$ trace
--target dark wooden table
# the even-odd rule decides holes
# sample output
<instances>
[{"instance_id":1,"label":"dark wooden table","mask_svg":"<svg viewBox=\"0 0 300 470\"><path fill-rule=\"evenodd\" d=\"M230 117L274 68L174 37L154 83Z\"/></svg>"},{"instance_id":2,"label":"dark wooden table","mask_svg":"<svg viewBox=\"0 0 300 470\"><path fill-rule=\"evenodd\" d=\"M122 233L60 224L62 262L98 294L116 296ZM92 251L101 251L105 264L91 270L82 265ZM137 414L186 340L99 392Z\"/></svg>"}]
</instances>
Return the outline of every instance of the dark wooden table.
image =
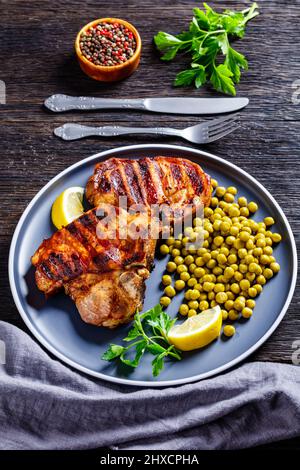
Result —
<instances>
[{"instance_id":1,"label":"dark wooden table","mask_svg":"<svg viewBox=\"0 0 300 470\"><path fill-rule=\"evenodd\" d=\"M160 61L152 43L153 36L159 29L177 33L186 27L191 16L191 10L198 2L183 0L103 1L39 0L1 0L0 33L0 79L6 83L7 105L0 105L1 184L0 217L1 221L0 244L0 292L1 304L0 319L14 324L26 330L12 299L7 276L7 264L10 242L18 220L29 201L53 176L75 162L94 153L117 146L135 143L164 142L182 144L178 139L141 136L99 140L92 139L66 143L53 136L53 129L67 120L98 125L127 124L165 125L184 126L199 122L199 117L106 111L97 113L58 115L46 111L42 105L45 98L56 92L72 94L111 97L184 96L209 96L214 94L203 88L197 91L192 88L178 89L172 87L172 79L182 66L180 59L167 65ZM242 128L233 135L207 147L209 151L229 160L254 176L272 193L285 212L292 227L298 246L300 235L300 163L299 146L300 124L300 105L292 105L293 82L300 78L299 1L260 1L261 15L250 23L245 39L236 46L249 60L250 70L244 74L238 89L238 96L249 96L250 104L242 113ZM81 71L74 57L73 42L79 29L90 20L106 16L114 16L126 19L135 24L141 34L143 44L142 59L138 71L126 81L109 85L103 85L88 78ZM293 300L284 319L272 337L248 360L273 361L291 364L292 342L300 338L299 289L298 283ZM242 0L221 2L224 7L239 9L250 3Z\"/></svg>"}]
</instances>

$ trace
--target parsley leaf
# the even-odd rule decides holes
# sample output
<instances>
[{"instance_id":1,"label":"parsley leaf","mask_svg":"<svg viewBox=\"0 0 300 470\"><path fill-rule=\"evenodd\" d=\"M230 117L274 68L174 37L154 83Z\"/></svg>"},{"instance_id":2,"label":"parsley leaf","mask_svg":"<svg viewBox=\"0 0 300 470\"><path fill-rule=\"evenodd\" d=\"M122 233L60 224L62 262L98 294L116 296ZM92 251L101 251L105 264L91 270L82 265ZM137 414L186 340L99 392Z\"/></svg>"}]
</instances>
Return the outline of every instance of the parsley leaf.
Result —
<instances>
[{"instance_id":1,"label":"parsley leaf","mask_svg":"<svg viewBox=\"0 0 300 470\"><path fill-rule=\"evenodd\" d=\"M118 357L123 353L124 349L125 348L119 345L111 344L110 343L109 347L105 353L103 354L102 359L109 361Z\"/></svg>"},{"instance_id":2,"label":"parsley leaf","mask_svg":"<svg viewBox=\"0 0 300 470\"><path fill-rule=\"evenodd\" d=\"M248 63L245 57L241 54L231 47L229 47L228 50L227 56L224 62L228 69L232 72L235 83L239 83L240 79L241 72L240 70L241 68L247 70L248 68Z\"/></svg>"},{"instance_id":3,"label":"parsley leaf","mask_svg":"<svg viewBox=\"0 0 300 470\"><path fill-rule=\"evenodd\" d=\"M192 84L198 88L209 81L216 90L223 93L236 95L235 84L240 83L241 69L248 70L248 62L244 56L231 47L230 38L244 38L246 24L258 15L258 6L255 1L250 7L240 12L228 10L219 13L203 2L204 11L197 7L193 9L193 17L188 30L176 35L160 32L153 38L158 50L162 52L161 59L167 61L173 60L179 52L190 53L192 60L189 68L177 74L174 82L174 86L187 86ZM224 62L218 65L221 53L225 58Z\"/></svg>"},{"instance_id":4,"label":"parsley leaf","mask_svg":"<svg viewBox=\"0 0 300 470\"><path fill-rule=\"evenodd\" d=\"M216 67L215 66L211 75L210 80L216 90L225 92L226 93L233 95L237 94L236 93L234 85L233 80L232 81L233 74L229 68L224 64L221 64Z\"/></svg>"},{"instance_id":5,"label":"parsley leaf","mask_svg":"<svg viewBox=\"0 0 300 470\"><path fill-rule=\"evenodd\" d=\"M155 357L155 358L152 362L153 371L153 375L154 377L158 376L163 369L164 367L164 359L165 355L163 354L160 355Z\"/></svg>"},{"instance_id":6,"label":"parsley leaf","mask_svg":"<svg viewBox=\"0 0 300 470\"><path fill-rule=\"evenodd\" d=\"M203 65L197 64L192 64L193 68L185 70L179 73L176 77L174 82L175 86L179 86L188 84L192 84L194 82L196 87L198 88L203 84L206 82L206 75L205 68Z\"/></svg>"},{"instance_id":7,"label":"parsley leaf","mask_svg":"<svg viewBox=\"0 0 300 470\"><path fill-rule=\"evenodd\" d=\"M177 320L172 318L164 311L159 303L151 309L141 314L137 312L134 317L134 322L132 327L129 331L124 339L129 344L126 346L111 344L106 352L102 355L102 359L108 361L118 359L125 364L133 368L137 368L146 350L156 357L152 362L152 370L153 376L157 376L163 370L164 364L164 358L169 357L179 360L181 359L181 353L168 341L168 332Z\"/></svg>"},{"instance_id":8,"label":"parsley leaf","mask_svg":"<svg viewBox=\"0 0 300 470\"><path fill-rule=\"evenodd\" d=\"M133 367L137 367L145 351L147 346L147 342L143 339L133 344L135 348L135 355L133 359L127 359L126 354L130 349L133 345L129 347L125 348L120 356L121 361L127 365ZM103 355L102 358L103 360Z\"/></svg>"},{"instance_id":9,"label":"parsley leaf","mask_svg":"<svg viewBox=\"0 0 300 470\"><path fill-rule=\"evenodd\" d=\"M155 37L155 42L157 46L160 50L164 52L164 54L161 58L161 60L166 60L164 61L172 60L176 55L179 50L183 45L184 44L182 40L170 34L162 32L159 32Z\"/></svg>"}]
</instances>

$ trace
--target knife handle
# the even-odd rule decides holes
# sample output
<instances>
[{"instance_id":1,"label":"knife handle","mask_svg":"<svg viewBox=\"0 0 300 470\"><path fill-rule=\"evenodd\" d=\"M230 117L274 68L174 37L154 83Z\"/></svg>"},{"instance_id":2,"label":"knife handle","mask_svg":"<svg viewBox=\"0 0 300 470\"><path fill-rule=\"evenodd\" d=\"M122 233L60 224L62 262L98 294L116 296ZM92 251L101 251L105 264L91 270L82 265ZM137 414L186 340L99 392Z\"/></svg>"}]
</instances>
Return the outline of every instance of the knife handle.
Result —
<instances>
[{"instance_id":1,"label":"knife handle","mask_svg":"<svg viewBox=\"0 0 300 470\"><path fill-rule=\"evenodd\" d=\"M108 109L133 109L144 110L145 106L144 99L118 99L106 98L84 97L86 96L75 97L67 95L60 94L56 94L51 96L45 100L44 105L50 110L54 112L63 112L73 110L78 110L83 111L87 110Z\"/></svg>"}]
</instances>

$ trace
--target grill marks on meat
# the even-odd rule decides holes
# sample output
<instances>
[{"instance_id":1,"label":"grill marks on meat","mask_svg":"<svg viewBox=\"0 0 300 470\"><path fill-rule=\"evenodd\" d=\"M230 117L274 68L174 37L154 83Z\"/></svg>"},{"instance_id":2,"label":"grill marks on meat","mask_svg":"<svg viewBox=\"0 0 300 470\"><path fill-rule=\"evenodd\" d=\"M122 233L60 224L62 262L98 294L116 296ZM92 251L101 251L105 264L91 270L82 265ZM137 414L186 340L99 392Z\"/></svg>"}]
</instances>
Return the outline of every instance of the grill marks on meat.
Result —
<instances>
[{"instance_id":1,"label":"grill marks on meat","mask_svg":"<svg viewBox=\"0 0 300 470\"><path fill-rule=\"evenodd\" d=\"M74 300L81 316L84 321L91 324L113 328L122 323L130 321L136 310L142 308L146 279L153 263L156 239L129 236L123 237L120 226L120 219L126 212L127 220L127 227L146 229L149 235L149 209L152 204L171 205L174 212L174 219L181 218L185 207L191 204L208 205L211 196L210 179L197 164L184 159L168 157L156 157L136 160L120 159L113 158L96 165L94 174L87 183L86 195L94 209L88 211L69 225L56 232L48 239L44 240L32 258L32 262L36 269L36 282L39 289L49 296L64 288L66 293ZM138 214L126 209L136 204L142 204L147 210ZM106 224L111 210L117 214L117 227L111 222ZM119 195L127 197L127 208L119 208ZM107 204L111 205L113 209L104 209Z\"/></svg>"},{"instance_id":2,"label":"grill marks on meat","mask_svg":"<svg viewBox=\"0 0 300 470\"><path fill-rule=\"evenodd\" d=\"M95 208L87 212L70 224L58 231L48 239L44 240L32 258L32 262L36 269L36 279L39 289L49 296L56 292L67 282L85 273L96 273L124 269L129 269L134 266L150 268L153 262L155 246L155 240L134 239L98 239L97 232L101 223L96 215L97 209Z\"/></svg>"},{"instance_id":3,"label":"grill marks on meat","mask_svg":"<svg viewBox=\"0 0 300 470\"><path fill-rule=\"evenodd\" d=\"M114 158L97 164L93 175L87 183L86 195L90 203L95 206L102 202L109 202L116 206L119 201L119 196L126 195L128 199L128 206L141 203L149 207L152 204L170 204L181 207L187 204L192 204L195 196L200 196L202 205L208 205L210 198L210 177L204 173L200 166L188 160L170 157L156 157L135 160L119 159Z\"/></svg>"}]
</instances>

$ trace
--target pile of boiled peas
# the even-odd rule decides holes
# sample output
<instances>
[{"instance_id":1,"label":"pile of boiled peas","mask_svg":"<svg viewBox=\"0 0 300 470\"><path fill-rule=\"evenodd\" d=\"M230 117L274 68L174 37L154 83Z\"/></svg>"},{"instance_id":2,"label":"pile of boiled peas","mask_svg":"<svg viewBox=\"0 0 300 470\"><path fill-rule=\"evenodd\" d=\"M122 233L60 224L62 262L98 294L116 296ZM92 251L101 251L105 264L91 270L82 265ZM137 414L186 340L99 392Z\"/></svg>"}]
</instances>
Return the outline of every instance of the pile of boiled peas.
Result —
<instances>
[{"instance_id":1,"label":"pile of boiled peas","mask_svg":"<svg viewBox=\"0 0 300 470\"><path fill-rule=\"evenodd\" d=\"M227 336L233 336L236 328L230 323L242 317L247 319L251 317L255 306L255 298L262 292L264 284L280 271L280 266L276 261L273 252L273 246L281 241L281 235L270 230L271 226L275 223L273 217L266 217L262 222L257 222L250 218L259 208L254 201L248 202L245 197L237 197L237 189L233 186L226 188L218 185L217 181L212 179L212 196L210 206L204 209L204 219L194 218L192 227L185 228L183 234L179 235L177 239L170 237L160 247L161 254L170 255L171 259L166 266L167 274L162 275L162 283L164 287L164 294L160 300L162 306L167 307L178 292L185 290L184 301L179 309L179 313L184 316L193 316L209 308L220 305L223 319L229 321L222 332ZM197 249L192 244L200 232L203 237L202 247ZM175 275L174 282L171 275Z\"/></svg>"}]
</instances>

